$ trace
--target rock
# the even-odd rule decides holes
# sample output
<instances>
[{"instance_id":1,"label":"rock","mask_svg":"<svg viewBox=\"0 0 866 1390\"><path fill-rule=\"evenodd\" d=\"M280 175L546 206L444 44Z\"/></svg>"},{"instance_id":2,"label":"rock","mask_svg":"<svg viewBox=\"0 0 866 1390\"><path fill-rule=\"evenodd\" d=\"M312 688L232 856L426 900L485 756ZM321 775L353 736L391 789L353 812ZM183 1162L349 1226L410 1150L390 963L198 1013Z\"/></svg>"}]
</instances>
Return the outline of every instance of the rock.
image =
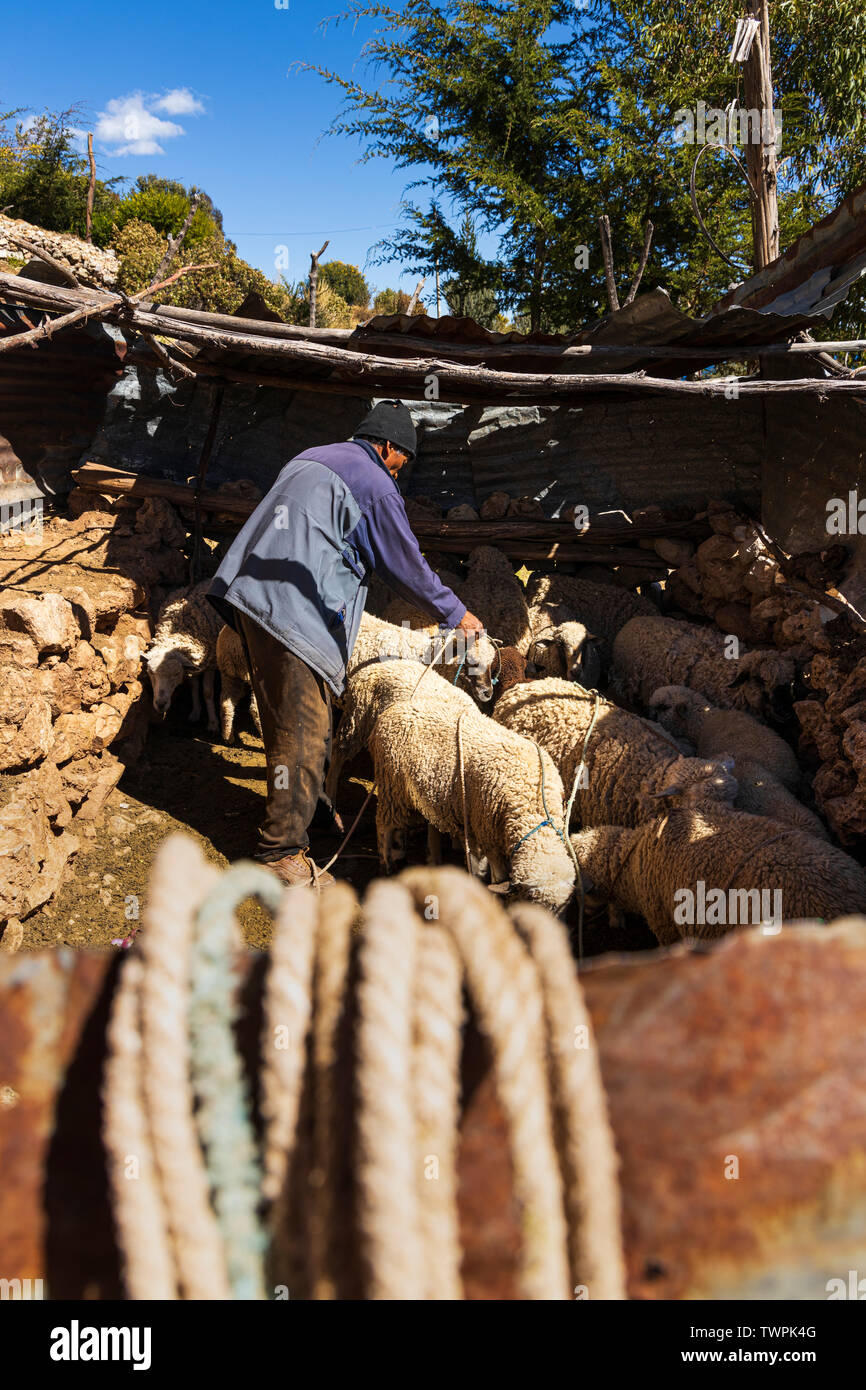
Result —
<instances>
[{"instance_id":1,"label":"rock","mask_svg":"<svg viewBox=\"0 0 866 1390\"><path fill-rule=\"evenodd\" d=\"M802 751L808 751L810 746L815 749L820 760L824 762L838 758L840 753L840 736L826 716L824 705L818 700L803 700L794 703L793 708L802 729L800 745Z\"/></svg>"},{"instance_id":2,"label":"rock","mask_svg":"<svg viewBox=\"0 0 866 1390\"><path fill-rule=\"evenodd\" d=\"M94 645L98 651L104 664L111 690L139 677L142 664L142 654L146 645L137 631L124 629L119 622L111 634L95 634Z\"/></svg>"},{"instance_id":3,"label":"rock","mask_svg":"<svg viewBox=\"0 0 866 1390\"><path fill-rule=\"evenodd\" d=\"M75 817L75 823L96 821L106 801L122 776L125 766L108 751L100 756L98 773L87 795Z\"/></svg>"},{"instance_id":4,"label":"rock","mask_svg":"<svg viewBox=\"0 0 866 1390\"><path fill-rule=\"evenodd\" d=\"M70 603L58 593L35 594L22 591L7 591L0 595L0 629L27 634L41 655L66 652L81 635Z\"/></svg>"},{"instance_id":5,"label":"rock","mask_svg":"<svg viewBox=\"0 0 866 1390\"><path fill-rule=\"evenodd\" d=\"M2 666L0 670L0 771L28 767L45 757L53 745L54 737L51 722L52 717L50 703L40 691L38 670L21 670L13 666Z\"/></svg>"},{"instance_id":6,"label":"rock","mask_svg":"<svg viewBox=\"0 0 866 1390\"><path fill-rule=\"evenodd\" d=\"M76 650L77 665L71 661L60 663L50 668L43 667L37 673L38 689L50 704L52 718L94 706L111 693L111 684L105 663L87 643L79 643ZM91 660L85 661L81 647L90 652Z\"/></svg>"},{"instance_id":7,"label":"rock","mask_svg":"<svg viewBox=\"0 0 866 1390\"><path fill-rule=\"evenodd\" d=\"M763 555L755 558L746 570L742 577L742 585L752 595L763 597L772 593L779 570L778 564L768 555Z\"/></svg>"},{"instance_id":8,"label":"rock","mask_svg":"<svg viewBox=\"0 0 866 1390\"><path fill-rule=\"evenodd\" d=\"M35 643L26 633L0 629L0 666L10 665L22 669L33 669L38 665L39 653Z\"/></svg>"},{"instance_id":9,"label":"rock","mask_svg":"<svg viewBox=\"0 0 866 1390\"><path fill-rule=\"evenodd\" d=\"M467 504L459 504L449 509L446 513L446 520L452 521L479 520L478 512L474 508Z\"/></svg>"},{"instance_id":10,"label":"rock","mask_svg":"<svg viewBox=\"0 0 866 1390\"><path fill-rule=\"evenodd\" d=\"M733 634L749 645L760 645L760 627L753 622L749 607L745 603L730 602L721 604L713 613L713 621L720 630L727 634Z\"/></svg>"},{"instance_id":11,"label":"rock","mask_svg":"<svg viewBox=\"0 0 866 1390\"><path fill-rule=\"evenodd\" d=\"M181 549L185 543L187 531L174 508L165 498L149 497L140 504L135 516L134 528L135 532L149 548L170 547ZM253 495L257 500L261 495L259 490L253 484ZM220 491L227 492L235 485L231 484L224 484ZM238 480L238 486L247 480Z\"/></svg>"},{"instance_id":12,"label":"rock","mask_svg":"<svg viewBox=\"0 0 866 1390\"><path fill-rule=\"evenodd\" d=\"M655 538L651 543L656 552L669 566L676 567L683 565L695 554L695 547L691 540L665 537Z\"/></svg>"},{"instance_id":13,"label":"rock","mask_svg":"<svg viewBox=\"0 0 866 1390\"><path fill-rule=\"evenodd\" d=\"M425 497L414 497L406 500L406 507L407 515L410 521L416 520L424 522L437 521L442 518L442 509L429 498Z\"/></svg>"},{"instance_id":14,"label":"rock","mask_svg":"<svg viewBox=\"0 0 866 1390\"><path fill-rule=\"evenodd\" d=\"M56 721L54 727L55 740L52 751L53 758L59 765L86 754L102 752L118 736L129 708L140 697L142 686L137 682L131 682L88 711L80 711L61 715Z\"/></svg>"},{"instance_id":15,"label":"rock","mask_svg":"<svg viewBox=\"0 0 866 1390\"><path fill-rule=\"evenodd\" d=\"M544 518L545 513L540 501L527 495L513 500L509 503L506 513L507 517L537 517Z\"/></svg>"},{"instance_id":16,"label":"rock","mask_svg":"<svg viewBox=\"0 0 866 1390\"><path fill-rule=\"evenodd\" d=\"M715 534L733 536L737 528L742 528L743 524L740 518L730 504L723 501L715 500L708 503L706 513L707 521Z\"/></svg>"},{"instance_id":17,"label":"rock","mask_svg":"<svg viewBox=\"0 0 866 1390\"><path fill-rule=\"evenodd\" d=\"M481 519L497 520L501 519L507 515L511 502L511 496L506 491L497 491L488 496L480 507L480 515Z\"/></svg>"},{"instance_id":18,"label":"rock","mask_svg":"<svg viewBox=\"0 0 866 1390\"><path fill-rule=\"evenodd\" d=\"M24 777L16 785L10 799L0 811L0 920L9 917L23 918L47 901L59 886L66 863L79 847L79 839L65 829L57 836L51 827L45 798L38 779Z\"/></svg>"},{"instance_id":19,"label":"rock","mask_svg":"<svg viewBox=\"0 0 866 1390\"><path fill-rule=\"evenodd\" d=\"M19 918L11 917L0 931L0 952L7 954L13 954L17 952L23 943L24 933L24 927Z\"/></svg>"}]
</instances>

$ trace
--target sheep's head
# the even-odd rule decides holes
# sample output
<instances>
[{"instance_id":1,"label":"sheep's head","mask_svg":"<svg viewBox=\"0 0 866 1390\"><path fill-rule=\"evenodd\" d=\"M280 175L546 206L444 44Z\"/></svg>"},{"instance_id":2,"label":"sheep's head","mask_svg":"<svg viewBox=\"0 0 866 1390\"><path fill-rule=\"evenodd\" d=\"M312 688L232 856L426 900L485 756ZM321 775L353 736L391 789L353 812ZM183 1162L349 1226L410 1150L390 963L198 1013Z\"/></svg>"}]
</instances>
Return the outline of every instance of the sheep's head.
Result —
<instances>
[{"instance_id":1,"label":"sheep's head","mask_svg":"<svg viewBox=\"0 0 866 1390\"><path fill-rule=\"evenodd\" d=\"M494 693L494 679L499 663L499 653L486 632L469 636L466 641L466 656L464 670L473 695L481 704L490 702Z\"/></svg>"},{"instance_id":2,"label":"sheep's head","mask_svg":"<svg viewBox=\"0 0 866 1390\"><path fill-rule=\"evenodd\" d=\"M164 716L170 707L175 691L182 681L185 673L185 668L180 655L176 650L163 651L158 649L146 654L144 658L153 691L153 703L155 710Z\"/></svg>"},{"instance_id":3,"label":"sheep's head","mask_svg":"<svg viewBox=\"0 0 866 1390\"><path fill-rule=\"evenodd\" d=\"M709 708L708 703L702 695L684 686L667 686L656 689L648 701L649 714L670 733L676 736L686 735L688 729L688 721L690 714Z\"/></svg>"},{"instance_id":4,"label":"sheep's head","mask_svg":"<svg viewBox=\"0 0 866 1390\"><path fill-rule=\"evenodd\" d=\"M682 758L674 767L671 781L660 792L651 792L646 781L641 785L641 795L657 802L663 799L668 807L689 807L694 808L711 804L732 806L739 790L739 784L732 774L734 760L728 756L705 761L691 758Z\"/></svg>"},{"instance_id":5,"label":"sheep's head","mask_svg":"<svg viewBox=\"0 0 866 1390\"><path fill-rule=\"evenodd\" d=\"M577 682L588 688L597 688L601 673L601 663L594 636L587 631L585 625L575 620L567 620L555 624L535 638L530 649L530 654L534 662L548 674Z\"/></svg>"}]
</instances>

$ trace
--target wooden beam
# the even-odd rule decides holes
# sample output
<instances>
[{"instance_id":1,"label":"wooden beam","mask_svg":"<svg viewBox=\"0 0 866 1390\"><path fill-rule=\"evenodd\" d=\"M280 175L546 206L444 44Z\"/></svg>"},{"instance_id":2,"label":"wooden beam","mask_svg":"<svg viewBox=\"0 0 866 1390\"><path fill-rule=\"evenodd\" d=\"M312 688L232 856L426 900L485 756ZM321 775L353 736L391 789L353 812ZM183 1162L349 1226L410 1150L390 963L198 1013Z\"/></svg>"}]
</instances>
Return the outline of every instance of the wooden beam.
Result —
<instances>
[{"instance_id":1,"label":"wooden beam","mask_svg":"<svg viewBox=\"0 0 866 1390\"><path fill-rule=\"evenodd\" d=\"M454 549L462 553L480 544L531 546L546 552L553 547L600 556L608 546L621 547L648 537L687 537L699 540L710 534L708 524L692 519L669 519L661 516L630 521L596 518L585 532L577 531L572 524L543 518L504 518L496 520L451 521L446 518L425 520L415 518L410 524L419 541L428 548ZM150 497L162 497L180 507L194 508L197 493L192 486L89 462L72 471L73 481L81 490L138 500ZM201 488L198 494L200 508L234 517L242 524L256 508L256 501ZM628 550L628 563L659 564L658 557L651 550Z\"/></svg>"}]
</instances>

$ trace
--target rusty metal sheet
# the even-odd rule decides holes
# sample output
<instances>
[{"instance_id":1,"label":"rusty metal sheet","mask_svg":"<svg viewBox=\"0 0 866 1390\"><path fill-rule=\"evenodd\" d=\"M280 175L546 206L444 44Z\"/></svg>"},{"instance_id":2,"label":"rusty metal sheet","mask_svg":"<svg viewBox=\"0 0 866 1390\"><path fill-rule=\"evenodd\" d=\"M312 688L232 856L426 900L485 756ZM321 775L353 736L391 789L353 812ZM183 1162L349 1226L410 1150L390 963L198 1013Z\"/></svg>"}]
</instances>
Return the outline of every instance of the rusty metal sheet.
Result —
<instances>
[{"instance_id":1,"label":"rusty metal sheet","mask_svg":"<svg viewBox=\"0 0 866 1390\"><path fill-rule=\"evenodd\" d=\"M65 491L68 486L68 470L77 464L93 437L104 414L106 397L121 373L126 346L122 337L98 325L69 330L35 349L28 347L0 354L0 505ZM0 306L0 338L28 329L19 311ZM45 316L31 311L26 316L34 326Z\"/></svg>"},{"instance_id":2,"label":"rusty metal sheet","mask_svg":"<svg viewBox=\"0 0 866 1390\"><path fill-rule=\"evenodd\" d=\"M821 927L792 925L774 937L745 930L696 953L680 947L636 957L602 957L583 972L619 1154L630 1297L641 1299L824 1299L828 1280L866 1267L866 1053L860 1043L866 1000L866 918ZM0 959L0 1101L0 1265L4 1277L44 1278L53 1297L113 1297L119 1288L99 1133L99 1090L108 1006L115 979L114 956L48 952ZM505 1130L482 1045L470 1032L464 1064L465 1104L460 1136L459 1191L466 1296L475 1299L514 1299L519 1225L513 1198ZM254 1055L262 958L244 957L252 1015L245 1055Z\"/></svg>"}]
</instances>

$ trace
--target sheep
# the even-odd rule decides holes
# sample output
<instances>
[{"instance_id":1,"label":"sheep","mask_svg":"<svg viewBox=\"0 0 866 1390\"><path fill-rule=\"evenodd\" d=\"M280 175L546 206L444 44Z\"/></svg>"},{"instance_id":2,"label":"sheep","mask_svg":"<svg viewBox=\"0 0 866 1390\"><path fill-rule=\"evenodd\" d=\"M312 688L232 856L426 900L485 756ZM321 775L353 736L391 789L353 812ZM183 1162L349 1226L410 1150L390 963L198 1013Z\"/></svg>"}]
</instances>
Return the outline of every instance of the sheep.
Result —
<instances>
[{"instance_id":1,"label":"sheep","mask_svg":"<svg viewBox=\"0 0 866 1390\"><path fill-rule=\"evenodd\" d=\"M193 586L172 591L160 608L153 640L144 657L152 687L154 708L164 717L170 706L175 691L185 676L202 676L209 732L216 733L218 728L214 694L217 640L223 621L206 596L211 581L205 580ZM193 707L189 721L197 720L201 713L196 683L193 687Z\"/></svg>"},{"instance_id":2,"label":"sheep","mask_svg":"<svg viewBox=\"0 0 866 1390\"><path fill-rule=\"evenodd\" d=\"M707 757L724 753L751 760L761 766L792 793L796 793L800 785L801 771L796 755L788 743L765 724L746 712L715 706L700 693L685 686L670 685L655 690L648 701L650 711L671 735L688 737L700 755Z\"/></svg>"},{"instance_id":3,"label":"sheep","mask_svg":"<svg viewBox=\"0 0 866 1390\"><path fill-rule=\"evenodd\" d=\"M575 619L586 625L597 641L611 644L619 631L633 617L658 615L658 608L649 600L617 585L600 583L575 576L559 574L548 575L537 571L531 575L527 585L527 598L531 608L549 613L548 620L555 624Z\"/></svg>"},{"instance_id":4,"label":"sheep","mask_svg":"<svg viewBox=\"0 0 866 1390\"><path fill-rule=\"evenodd\" d=\"M780 736L752 716L742 711L723 709L714 706L701 695L682 686L661 687L650 697L649 708L672 733L682 733L690 738L700 756L729 755L734 758L733 773L740 787L734 807L798 827L820 839L827 840L828 834L821 820L794 795L800 783L800 768L793 750Z\"/></svg>"},{"instance_id":5,"label":"sheep","mask_svg":"<svg viewBox=\"0 0 866 1390\"><path fill-rule=\"evenodd\" d=\"M465 604L483 623L486 631L504 644L516 647L523 656L527 654L531 638L529 612L523 587L515 576L511 563L503 553L494 547L482 546L472 551L467 560L467 577L462 578L447 571L440 571L440 576ZM407 621L412 628L429 625L429 618L405 600L397 599L388 604L383 613L386 620L396 625Z\"/></svg>"},{"instance_id":6,"label":"sheep","mask_svg":"<svg viewBox=\"0 0 866 1390\"><path fill-rule=\"evenodd\" d=\"M250 713L259 736L263 736L255 694L250 689L251 682L247 658L242 639L236 631L226 624L221 629L218 635L216 647L216 661L220 676L220 721L222 737L227 744L232 742L236 710L239 703L246 693L250 693Z\"/></svg>"},{"instance_id":7,"label":"sheep","mask_svg":"<svg viewBox=\"0 0 866 1390\"><path fill-rule=\"evenodd\" d=\"M661 944L668 945L682 938L710 938L722 935L730 926L763 920L778 928L782 920L819 917L828 920L866 911L866 874L850 856L802 831L762 817L723 808L714 809L680 806L658 819L635 828L607 825L583 830L570 838L589 892L603 891L623 910L643 916ZM713 920L693 921L695 916Z\"/></svg>"},{"instance_id":8,"label":"sheep","mask_svg":"<svg viewBox=\"0 0 866 1390\"><path fill-rule=\"evenodd\" d=\"M468 843L473 856L487 860L494 884L509 880L513 893L560 911L571 895L574 879L573 860L562 835L563 785L549 755L517 734L492 722L471 700L421 664L402 660L365 665L350 676L326 787L332 796L342 764L366 743L371 753L378 792L377 841L384 868L389 871L401 855L403 831L420 822L433 827L432 844L443 831L462 844L464 837L464 788Z\"/></svg>"},{"instance_id":9,"label":"sheep","mask_svg":"<svg viewBox=\"0 0 866 1390\"><path fill-rule=\"evenodd\" d=\"M728 644L732 639L713 629L658 616L632 618L618 633L613 642L613 666L616 689L629 699L640 698L646 705L656 688L673 684L684 685L703 694L716 705L724 708L746 709L760 715L777 701L778 693L793 683L795 668L791 657L773 650L757 649L747 650L738 642L733 656L728 654Z\"/></svg>"},{"instance_id":10,"label":"sheep","mask_svg":"<svg viewBox=\"0 0 866 1390\"><path fill-rule=\"evenodd\" d=\"M529 618L529 609L524 587L516 577L510 560L499 550L491 546L479 546L471 552L467 561L467 578L458 583L455 591L471 612L481 620L489 633L505 645L514 646L523 655L527 655L532 636Z\"/></svg>"},{"instance_id":11,"label":"sheep","mask_svg":"<svg viewBox=\"0 0 866 1390\"><path fill-rule=\"evenodd\" d=\"M645 720L602 700L591 733L586 737L597 705L594 694L571 682L551 677L514 688L500 698L493 713L494 720L536 742L550 754L569 794L582 760L584 772L580 777L573 810L584 827L610 823L633 827L658 814L658 797L691 786L693 803L733 803L738 787L730 772L731 760L709 760L683 756L664 733L650 728Z\"/></svg>"},{"instance_id":12,"label":"sheep","mask_svg":"<svg viewBox=\"0 0 866 1390\"><path fill-rule=\"evenodd\" d=\"M531 680L537 672L535 666L513 646L502 646L497 649L498 660L494 672L494 701L498 700L507 691L517 685Z\"/></svg>"},{"instance_id":13,"label":"sheep","mask_svg":"<svg viewBox=\"0 0 866 1390\"><path fill-rule=\"evenodd\" d=\"M351 672L364 662L406 658L428 664L435 659L443 678L456 681L462 674L479 702L489 702L493 693L493 674L498 663L497 650L485 633L472 637L454 634L431 626L422 630L395 625L364 612L347 669Z\"/></svg>"},{"instance_id":14,"label":"sheep","mask_svg":"<svg viewBox=\"0 0 866 1390\"><path fill-rule=\"evenodd\" d=\"M528 654L532 662L547 675L577 681L585 688L598 689L601 677L601 659L596 641L584 624L576 620L550 621L550 612L546 606L530 607L530 619L533 635Z\"/></svg>"}]
</instances>

